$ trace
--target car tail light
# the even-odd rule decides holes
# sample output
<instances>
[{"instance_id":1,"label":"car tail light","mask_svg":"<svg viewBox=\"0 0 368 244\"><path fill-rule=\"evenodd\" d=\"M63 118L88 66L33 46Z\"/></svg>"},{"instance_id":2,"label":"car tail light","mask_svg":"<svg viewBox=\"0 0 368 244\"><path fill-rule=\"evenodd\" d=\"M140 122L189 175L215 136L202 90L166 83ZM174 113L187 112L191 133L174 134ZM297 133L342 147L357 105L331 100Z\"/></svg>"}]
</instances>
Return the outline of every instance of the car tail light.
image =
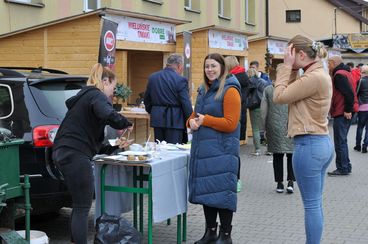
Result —
<instances>
[{"instance_id":1,"label":"car tail light","mask_svg":"<svg viewBox=\"0 0 368 244\"><path fill-rule=\"evenodd\" d=\"M44 126L39 126L34 128L33 131L33 140L34 146L39 147L51 147L53 144L54 139L56 135L59 125L42 125Z\"/></svg>"}]
</instances>

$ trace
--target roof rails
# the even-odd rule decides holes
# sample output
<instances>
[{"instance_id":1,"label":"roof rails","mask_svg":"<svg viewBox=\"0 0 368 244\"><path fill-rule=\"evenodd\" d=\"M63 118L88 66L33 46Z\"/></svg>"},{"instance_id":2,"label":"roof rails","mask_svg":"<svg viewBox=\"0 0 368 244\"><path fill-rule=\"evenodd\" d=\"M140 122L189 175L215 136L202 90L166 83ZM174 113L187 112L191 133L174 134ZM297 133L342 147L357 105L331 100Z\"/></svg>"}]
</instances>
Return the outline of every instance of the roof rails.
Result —
<instances>
[{"instance_id":1,"label":"roof rails","mask_svg":"<svg viewBox=\"0 0 368 244\"><path fill-rule=\"evenodd\" d=\"M41 66L37 68L33 67L0 67L0 69L1 73L7 76L14 76L19 77L23 77L25 76L21 73L13 70L27 70L33 73L41 73L44 71L55 74L67 74L69 73L59 70L54 69L42 68Z\"/></svg>"},{"instance_id":2,"label":"roof rails","mask_svg":"<svg viewBox=\"0 0 368 244\"><path fill-rule=\"evenodd\" d=\"M0 68L0 74L2 74L2 76L11 77L25 77L22 73L9 69L4 68Z\"/></svg>"}]
</instances>

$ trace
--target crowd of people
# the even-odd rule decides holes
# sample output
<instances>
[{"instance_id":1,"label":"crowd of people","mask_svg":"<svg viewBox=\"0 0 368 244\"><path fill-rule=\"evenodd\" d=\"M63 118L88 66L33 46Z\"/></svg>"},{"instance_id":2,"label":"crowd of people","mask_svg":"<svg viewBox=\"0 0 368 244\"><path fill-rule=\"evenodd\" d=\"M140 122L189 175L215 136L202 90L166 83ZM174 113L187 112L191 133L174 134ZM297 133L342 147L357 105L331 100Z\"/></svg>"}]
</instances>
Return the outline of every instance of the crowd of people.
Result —
<instances>
[{"instance_id":1,"label":"crowd of people","mask_svg":"<svg viewBox=\"0 0 368 244\"><path fill-rule=\"evenodd\" d=\"M322 195L326 171L335 153L336 157L336 170L327 173L331 176L345 176L351 174L352 168L348 151L347 136L354 117L357 116L357 130L354 150L367 154L368 138L368 65L345 64L340 56L332 56L327 59L328 71L324 63L328 54L323 44L298 34L290 40L284 54L284 62L277 67L276 78L273 82L268 75L259 71L259 61L251 61L248 69L240 65L236 56L224 57L217 53L208 54L203 61L203 82L198 88L193 109L189 93L188 80L181 75L183 68L183 56L176 54L170 55L163 70L154 73L149 77L144 97L145 110L151 115L151 125L154 129L155 140L177 143L186 143L188 131L192 135L188 182L189 192L189 202L202 205L205 222L205 233L195 244L218 243L232 243L231 237L233 216L237 209L237 198L241 164L239 152L241 142L247 139L247 110L249 114L253 137L253 156L261 156L261 136L267 141L267 152L273 156L274 179L276 183L276 192L281 193L285 191L284 180L284 155L287 163L286 192L293 193L295 180L300 191L305 212L306 243L320 243L323 227ZM71 218L72 243L87 243L87 217L91 206L93 194L93 177L91 162L93 155L100 151L106 127L131 131L134 125L112 108L111 99L116 83L114 72L97 63L92 69L88 84L78 94L67 101L68 111L55 138L53 158L65 177L67 185L73 199L73 210ZM329 117L333 122L333 142L329 135ZM129 142L124 141L119 145L120 149L129 146ZM216 223L219 216L220 226Z\"/></svg>"}]
</instances>

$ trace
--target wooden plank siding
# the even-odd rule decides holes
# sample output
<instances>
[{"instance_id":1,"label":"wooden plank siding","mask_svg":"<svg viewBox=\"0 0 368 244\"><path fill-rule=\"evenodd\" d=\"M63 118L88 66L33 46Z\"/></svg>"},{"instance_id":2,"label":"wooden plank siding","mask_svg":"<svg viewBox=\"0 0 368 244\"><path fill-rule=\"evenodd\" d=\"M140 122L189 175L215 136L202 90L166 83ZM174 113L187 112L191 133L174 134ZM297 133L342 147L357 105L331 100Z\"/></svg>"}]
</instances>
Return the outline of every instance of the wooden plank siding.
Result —
<instances>
[{"instance_id":1,"label":"wooden plank siding","mask_svg":"<svg viewBox=\"0 0 368 244\"><path fill-rule=\"evenodd\" d=\"M255 42L249 42L249 63L255 60L259 62L259 70L264 72L265 70L265 57L267 45L267 39L262 39L264 40L253 41Z\"/></svg>"},{"instance_id":2,"label":"wooden plank siding","mask_svg":"<svg viewBox=\"0 0 368 244\"><path fill-rule=\"evenodd\" d=\"M43 65L44 55L43 34L43 30L38 30L31 33L23 33L18 35L0 39L0 66L32 66L37 67Z\"/></svg>"},{"instance_id":3,"label":"wooden plank siding","mask_svg":"<svg viewBox=\"0 0 368 244\"><path fill-rule=\"evenodd\" d=\"M193 105L195 101L197 96L197 90L199 86L203 83L203 63L204 59L208 53L208 30L202 30L204 31L193 32L192 35L192 81L194 85L192 91L192 99Z\"/></svg>"},{"instance_id":4,"label":"wooden plank siding","mask_svg":"<svg viewBox=\"0 0 368 244\"><path fill-rule=\"evenodd\" d=\"M36 30L0 39L0 66L18 66L43 67L63 70L71 74L79 74L88 75L92 66L98 61L98 56L100 29L100 17L93 15L71 21L61 23Z\"/></svg>"}]
</instances>

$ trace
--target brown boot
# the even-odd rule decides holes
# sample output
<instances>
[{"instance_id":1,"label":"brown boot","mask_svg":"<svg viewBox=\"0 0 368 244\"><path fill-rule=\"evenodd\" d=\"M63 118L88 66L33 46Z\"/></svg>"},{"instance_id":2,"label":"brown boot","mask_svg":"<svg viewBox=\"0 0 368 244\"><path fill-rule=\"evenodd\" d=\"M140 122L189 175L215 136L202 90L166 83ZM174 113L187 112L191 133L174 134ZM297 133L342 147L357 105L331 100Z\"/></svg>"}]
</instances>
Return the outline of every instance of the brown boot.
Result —
<instances>
[{"instance_id":1,"label":"brown boot","mask_svg":"<svg viewBox=\"0 0 368 244\"><path fill-rule=\"evenodd\" d=\"M217 234L217 222L216 225L214 228L207 228L206 226L206 230L205 233L202 238L194 243L195 244L214 244L218 237Z\"/></svg>"}]
</instances>

